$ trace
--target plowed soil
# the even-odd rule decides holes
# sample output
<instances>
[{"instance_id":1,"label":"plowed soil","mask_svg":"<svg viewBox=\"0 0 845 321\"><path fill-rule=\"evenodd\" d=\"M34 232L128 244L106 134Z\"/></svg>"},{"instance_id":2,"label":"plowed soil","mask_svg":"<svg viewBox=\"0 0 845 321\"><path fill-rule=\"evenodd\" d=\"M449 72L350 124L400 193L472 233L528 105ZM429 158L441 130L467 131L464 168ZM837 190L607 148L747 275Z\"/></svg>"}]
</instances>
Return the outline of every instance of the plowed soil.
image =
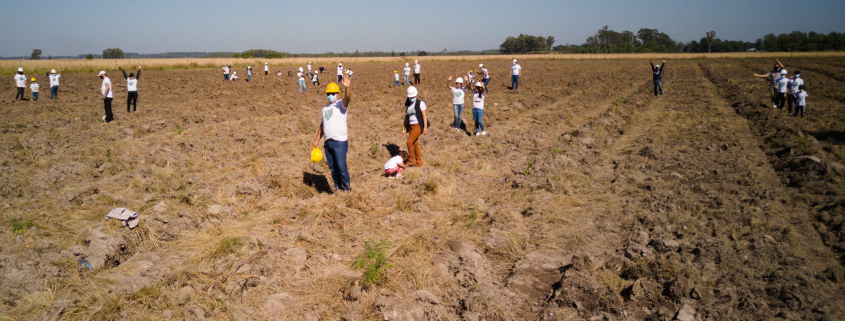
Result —
<instances>
[{"instance_id":1,"label":"plowed soil","mask_svg":"<svg viewBox=\"0 0 845 321\"><path fill-rule=\"evenodd\" d=\"M285 76L257 74L252 81L224 82L218 70L142 71L137 112L125 112L125 80L113 71L115 123L103 123L98 78L93 74L64 74L59 99L50 101L47 77L36 76L43 87L40 101L13 102L14 88L2 89L0 141L0 319L19 320L89 319L110 320L214 319L223 320L836 320L845 319L845 131L845 59L780 59L790 71L800 68L809 93L807 118L792 118L770 106L766 81L752 76L772 64L767 60L688 60L667 62L663 96L653 96L648 62L631 60L572 61L524 60L520 89L510 91L509 60L483 62L494 72L484 117L489 136L474 136L451 128L452 106L445 79L475 69L477 62L444 61L424 63L419 96L426 101L433 127L421 141L425 167L407 169L402 180L382 177L390 144L406 147L401 132L405 88L392 88L393 70L402 69L398 63L355 64L349 119L351 192L334 192L326 163L310 164L309 154L324 103L324 86L335 78L334 66L302 95L287 70L299 66L272 66ZM378 282L369 284L352 264L364 250L364 242L388 239L387 263ZM139 212L140 225L131 231L104 216L116 206ZM468 107L463 116L467 129L474 124Z\"/></svg>"}]
</instances>

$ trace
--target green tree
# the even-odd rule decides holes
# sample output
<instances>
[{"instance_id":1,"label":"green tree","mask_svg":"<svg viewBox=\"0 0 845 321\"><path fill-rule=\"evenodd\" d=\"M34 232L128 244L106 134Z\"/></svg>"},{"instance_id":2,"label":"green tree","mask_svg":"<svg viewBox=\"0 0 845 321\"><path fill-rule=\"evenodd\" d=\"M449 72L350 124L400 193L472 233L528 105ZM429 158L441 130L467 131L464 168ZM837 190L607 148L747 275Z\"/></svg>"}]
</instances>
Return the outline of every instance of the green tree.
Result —
<instances>
[{"instance_id":1,"label":"green tree","mask_svg":"<svg viewBox=\"0 0 845 321\"><path fill-rule=\"evenodd\" d=\"M708 47L708 53L712 52L711 51L711 49L716 40L715 36L717 32L713 31L708 31L710 32L706 32L706 35L704 39Z\"/></svg>"},{"instance_id":2,"label":"green tree","mask_svg":"<svg viewBox=\"0 0 845 321\"><path fill-rule=\"evenodd\" d=\"M87 54L85 57L86 60L93 60L94 58L93 54Z\"/></svg>"},{"instance_id":3,"label":"green tree","mask_svg":"<svg viewBox=\"0 0 845 321\"><path fill-rule=\"evenodd\" d=\"M30 59L33 60L40 60L41 58L42 51L39 49L33 49Z\"/></svg>"},{"instance_id":4,"label":"green tree","mask_svg":"<svg viewBox=\"0 0 845 321\"><path fill-rule=\"evenodd\" d=\"M105 59L123 59L124 57L124 53L121 49L117 48L111 48L103 50L102 58Z\"/></svg>"}]
</instances>

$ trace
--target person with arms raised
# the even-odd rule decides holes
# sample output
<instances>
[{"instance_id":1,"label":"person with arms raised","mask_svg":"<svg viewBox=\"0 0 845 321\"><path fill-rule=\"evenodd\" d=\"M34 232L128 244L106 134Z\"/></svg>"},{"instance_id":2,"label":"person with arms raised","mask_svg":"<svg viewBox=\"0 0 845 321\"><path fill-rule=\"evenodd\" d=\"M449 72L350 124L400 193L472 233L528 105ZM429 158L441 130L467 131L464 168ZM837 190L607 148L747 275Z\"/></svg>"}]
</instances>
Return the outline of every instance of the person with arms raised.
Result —
<instances>
[{"instance_id":1,"label":"person with arms raised","mask_svg":"<svg viewBox=\"0 0 845 321\"><path fill-rule=\"evenodd\" d=\"M665 59L662 62L663 65L657 64L659 65L655 65L650 61L652 69L653 74L654 94L656 97L658 94L658 89L660 95L663 95L662 76L663 70L665 67Z\"/></svg>"},{"instance_id":2,"label":"person with arms raised","mask_svg":"<svg viewBox=\"0 0 845 321\"><path fill-rule=\"evenodd\" d=\"M62 73L57 74L55 69L52 69L50 73L47 74L48 77L50 81L50 90L51 94L50 95L50 99L58 99L59 80L62 75L60 74Z\"/></svg>"},{"instance_id":3,"label":"person with arms raised","mask_svg":"<svg viewBox=\"0 0 845 321\"><path fill-rule=\"evenodd\" d=\"M351 186L347 163L348 141L348 130L347 126L348 112L349 105L352 99L351 86L351 79L348 77L344 77L341 83L345 89L344 99L337 99L341 89L336 83L330 83L327 87L326 91L328 104L323 107L321 113L321 119L315 140L311 146L312 150L316 148L321 138L325 137L325 141L324 145L326 160L333 178L334 184L336 190L351 190Z\"/></svg>"},{"instance_id":4,"label":"person with arms raised","mask_svg":"<svg viewBox=\"0 0 845 321\"><path fill-rule=\"evenodd\" d=\"M127 82L127 89L128 93L127 100L127 112L130 112L130 106L132 107L132 111L137 111L137 101L138 99L137 86L140 76L141 71L141 67L139 64L137 74L131 73L130 72L128 76L125 71L120 67L119 68L123 74L124 77Z\"/></svg>"}]
</instances>

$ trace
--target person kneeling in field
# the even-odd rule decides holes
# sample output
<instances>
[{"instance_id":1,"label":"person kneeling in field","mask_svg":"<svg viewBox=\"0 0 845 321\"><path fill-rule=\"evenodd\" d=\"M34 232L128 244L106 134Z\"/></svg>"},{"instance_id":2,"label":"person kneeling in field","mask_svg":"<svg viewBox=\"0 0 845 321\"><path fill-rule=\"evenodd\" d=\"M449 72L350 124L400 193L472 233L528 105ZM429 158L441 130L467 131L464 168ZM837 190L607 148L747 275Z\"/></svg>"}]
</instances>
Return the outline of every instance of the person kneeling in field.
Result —
<instances>
[{"instance_id":1,"label":"person kneeling in field","mask_svg":"<svg viewBox=\"0 0 845 321\"><path fill-rule=\"evenodd\" d=\"M136 111L137 107L137 98L138 100L137 86L140 76L141 71L141 67L139 64L137 74L131 73L127 76L126 72L120 66L119 68L123 74L124 77L127 82L127 89L128 93L127 100L127 112L130 112L130 106L132 107L132 111Z\"/></svg>"},{"instance_id":2,"label":"person kneeling in field","mask_svg":"<svg viewBox=\"0 0 845 321\"><path fill-rule=\"evenodd\" d=\"M231 77L231 81L239 80L239 76L238 78L237 73L236 71L234 72L233 72Z\"/></svg>"},{"instance_id":3,"label":"person kneeling in field","mask_svg":"<svg viewBox=\"0 0 845 321\"><path fill-rule=\"evenodd\" d=\"M339 86L335 83L328 84L326 91L328 104L323 107L320 125L319 125L316 138L311 147L312 150L316 148L321 138L325 135L325 155L334 183L336 190L351 190L350 179L347 166L348 138L348 130L347 126L348 112L348 108L352 98L351 87L351 78L345 77L341 83L345 88L345 98L338 100L338 96L340 92Z\"/></svg>"},{"instance_id":4,"label":"person kneeling in field","mask_svg":"<svg viewBox=\"0 0 845 321\"><path fill-rule=\"evenodd\" d=\"M407 152L400 149L394 153L396 154L391 153L391 157L384 166L385 171L385 175L389 178L403 178L402 171L407 167L404 163L408 158L409 156Z\"/></svg>"}]
</instances>

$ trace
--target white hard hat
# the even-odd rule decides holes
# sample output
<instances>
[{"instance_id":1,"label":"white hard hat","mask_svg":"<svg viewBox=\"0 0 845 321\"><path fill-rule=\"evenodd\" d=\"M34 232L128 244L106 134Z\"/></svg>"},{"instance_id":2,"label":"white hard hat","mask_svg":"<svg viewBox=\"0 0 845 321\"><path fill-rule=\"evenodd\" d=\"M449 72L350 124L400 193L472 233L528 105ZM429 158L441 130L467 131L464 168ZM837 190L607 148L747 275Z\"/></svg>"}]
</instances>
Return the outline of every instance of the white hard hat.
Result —
<instances>
[{"instance_id":1,"label":"white hard hat","mask_svg":"<svg viewBox=\"0 0 845 321\"><path fill-rule=\"evenodd\" d=\"M267 62L264 63L265 65L269 63Z\"/></svg>"},{"instance_id":2,"label":"white hard hat","mask_svg":"<svg viewBox=\"0 0 845 321\"><path fill-rule=\"evenodd\" d=\"M409 66L409 63L404 64L407 66L405 67Z\"/></svg>"},{"instance_id":3,"label":"white hard hat","mask_svg":"<svg viewBox=\"0 0 845 321\"><path fill-rule=\"evenodd\" d=\"M483 83L479 81L480 82L476 82L475 86L478 87L483 87Z\"/></svg>"},{"instance_id":4,"label":"white hard hat","mask_svg":"<svg viewBox=\"0 0 845 321\"><path fill-rule=\"evenodd\" d=\"M303 69L302 67L298 67L300 68L298 69L300 72L304 70Z\"/></svg>"},{"instance_id":5,"label":"white hard hat","mask_svg":"<svg viewBox=\"0 0 845 321\"><path fill-rule=\"evenodd\" d=\"M483 68L483 64L479 64L479 68Z\"/></svg>"},{"instance_id":6,"label":"white hard hat","mask_svg":"<svg viewBox=\"0 0 845 321\"><path fill-rule=\"evenodd\" d=\"M98 73L98 77L106 74L106 73L105 71L101 71Z\"/></svg>"},{"instance_id":7,"label":"white hard hat","mask_svg":"<svg viewBox=\"0 0 845 321\"><path fill-rule=\"evenodd\" d=\"M658 64L654 66L656 67L654 68L660 68L660 65Z\"/></svg>"},{"instance_id":8,"label":"white hard hat","mask_svg":"<svg viewBox=\"0 0 845 321\"><path fill-rule=\"evenodd\" d=\"M337 64L340 66L342 66L342 63Z\"/></svg>"},{"instance_id":9,"label":"white hard hat","mask_svg":"<svg viewBox=\"0 0 845 321\"><path fill-rule=\"evenodd\" d=\"M309 61L308 64L311 64L311 61Z\"/></svg>"},{"instance_id":10,"label":"white hard hat","mask_svg":"<svg viewBox=\"0 0 845 321\"><path fill-rule=\"evenodd\" d=\"M23 68L21 67L19 67L18 70L18 72L23 72Z\"/></svg>"},{"instance_id":11,"label":"white hard hat","mask_svg":"<svg viewBox=\"0 0 845 321\"><path fill-rule=\"evenodd\" d=\"M51 73L55 74L57 72L55 71L57 70L53 69L52 68Z\"/></svg>"},{"instance_id":12,"label":"white hard hat","mask_svg":"<svg viewBox=\"0 0 845 321\"><path fill-rule=\"evenodd\" d=\"M418 63L418 60L415 60L415 63Z\"/></svg>"},{"instance_id":13,"label":"white hard hat","mask_svg":"<svg viewBox=\"0 0 845 321\"><path fill-rule=\"evenodd\" d=\"M517 61L517 59L513 59L513 62L516 63Z\"/></svg>"},{"instance_id":14,"label":"white hard hat","mask_svg":"<svg viewBox=\"0 0 845 321\"><path fill-rule=\"evenodd\" d=\"M417 90L414 86L410 86L407 90L407 97L410 98L416 97L418 95L418 91Z\"/></svg>"},{"instance_id":15,"label":"white hard hat","mask_svg":"<svg viewBox=\"0 0 845 321\"><path fill-rule=\"evenodd\" d=\"M463 79L459 77L459 78L456 79L456 82L462 84L463 84Z\"/></svg>"},{"instance_id":16,"label":"white hard hat","mask_svg":"<svg viewBox=\"0 0 845 321\"><path fill-rule=\"evenodd\" d=\"M784 75L788 74L787 73L787 70L786 69L782 69L780 73Z\"/></svg>"}]
</instances>

